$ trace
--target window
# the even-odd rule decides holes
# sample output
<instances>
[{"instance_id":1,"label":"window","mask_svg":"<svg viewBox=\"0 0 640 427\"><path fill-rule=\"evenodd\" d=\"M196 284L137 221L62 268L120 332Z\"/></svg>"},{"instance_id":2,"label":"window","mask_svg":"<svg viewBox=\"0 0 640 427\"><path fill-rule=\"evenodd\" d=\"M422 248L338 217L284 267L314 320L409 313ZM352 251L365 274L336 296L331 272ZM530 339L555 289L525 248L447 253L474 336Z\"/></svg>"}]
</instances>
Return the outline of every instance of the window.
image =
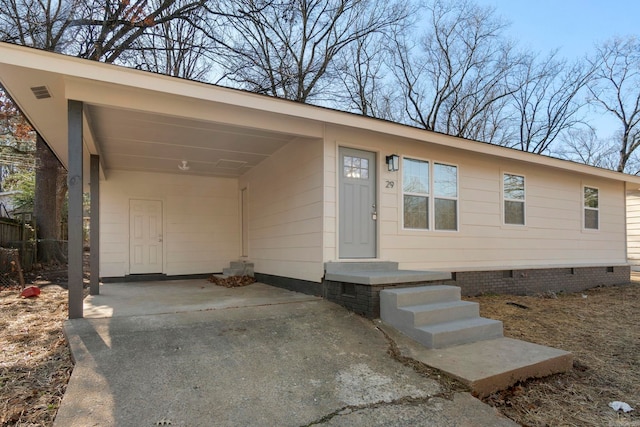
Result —
<instances>
[{"instance_id":1,"label":"window","mask_svg":"<svg viewBox=\"0 0 640 427\"><path fill-rule=\"evenodd\" d=\"M429 214L428 210L429 204L429 162L403 158L403 181L404 227L415 229L429 229Z\"/></svg>"},{"instance_id":2,"label":"window","mask_svg":"<svg viewBox=\"0 0 640 427\"><path fill-rule=\"evenodd\" d=\"M525 180L524 176L505 173L503 177L504 218L504 223L512 225L525 225Z\"/></svg>"},{"instance_id":3,"label":"window","mask_svg":"<svg viewBox=\"0 0 640 427\"><path fill-rule=\"evenodd\" d=\"M457 166L434 163L434 225L436 230L457 230L457 199L458 195L457 182Z\"/></svg>"},{"instance_id":4,"label":"window","mask_svg":"<svg viewBox=\"0 0 640 427\"><path fill-rule=\"evenodd\" d=\"M403 158L402 166L403 186L403 196L404 228L411 229L430 229L432 222L434 230L446 230L453 231L457 230L458 191L457 182L457 167L439 163L434 163L432 172L430 162L413 159Z\"/></svg>"},{"instance_id":5,"label":"window","mask_svg":"<svg viewBox=\"0 0 640 427\"><path fill-rule=\"evenodd\" d=\"M591 229L595 230L599 229L599 213L598 190L597 188L589 187L585 186L583 194L584 202L584 229Z\"/></svg>"}]
</instances>

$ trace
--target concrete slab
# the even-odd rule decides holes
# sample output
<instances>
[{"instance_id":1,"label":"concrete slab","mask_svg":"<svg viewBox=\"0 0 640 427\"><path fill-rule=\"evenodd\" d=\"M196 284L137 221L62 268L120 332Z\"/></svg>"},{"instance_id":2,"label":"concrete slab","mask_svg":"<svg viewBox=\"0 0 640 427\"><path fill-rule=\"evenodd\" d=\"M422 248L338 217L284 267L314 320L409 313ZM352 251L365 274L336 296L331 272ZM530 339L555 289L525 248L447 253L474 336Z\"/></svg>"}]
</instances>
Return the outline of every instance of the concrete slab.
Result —
<instances>
[{"instance_id":1,"label":"concrete slab","mask_svg":"<svg viewBox=\"0 0 640 427\"><path fill-rule=\"evenodd\" d=\"M99 318L172 313L229 308L243 306L253 306L268 305L300 301L314 301L322 298L294 292L260 283L255 283L244 287L232 288L227 288L213 284L205 279L115 283L100 285L100 295L88 296L84 301L84 318Z\"/></svg>"},{"instance_id":2,"label":"concrete slab","mask_svg":"<svg viewBox=\"0 0 640 427\"><path fill-rule=\"evenodd\" d=\"M440 349L428 349L402 334L394 328L380 323L381 327L394 339L403 355L419 361L442 371L468 385L476 396L483 397L496 391L505 389L520 381L572 370L573 355L566 351L505 337L481 341Z\"/></svg>"},{"instance_id":3,"label":"concrete slab","mask_svg":"<svg viewBox=\"0 0 640 427\"><path fill-rule=\"evenodd\" d=\"M327 272L325 275L325 279L330 281L361 284L372 285L411 283L421 282L442 281L451 279L451 273L447 272L403 270L389 271L363 270L359 271L331 273Z\"/></svg>"},{"instance_id":4,"label":"concrete slab","mask_svg":"<svg viewBox=\"0 0 640 427\"><path fill-rule=\"evenodd\" d=\"M111 302L102 306L111 308L116 317L70 320L64 325L76 365L54 424L58 427L91 426L195 426L267 425L290 426L317 425L357 425L512 426L517 425L467 394L458 394L451 400L440 394L441 388L437 382L418 373L387 355L388 341L374 323L324 300L297 300L295 295L274 304L257 304L265 288L253 286L231 289L235 293L245 292L247 306L235 299L236 307L150 315L123 315L133 311L129 304ZM141 286L148 292L135 291L151 311L158 310L159 301L168 301L172 292ZM115 298L105 285L103 298ZM192 308L204 303L186 298ZM266 287L278 296L280 290ZM155 305L143 299L156 298Z\"/></svg>"}]
</instances>

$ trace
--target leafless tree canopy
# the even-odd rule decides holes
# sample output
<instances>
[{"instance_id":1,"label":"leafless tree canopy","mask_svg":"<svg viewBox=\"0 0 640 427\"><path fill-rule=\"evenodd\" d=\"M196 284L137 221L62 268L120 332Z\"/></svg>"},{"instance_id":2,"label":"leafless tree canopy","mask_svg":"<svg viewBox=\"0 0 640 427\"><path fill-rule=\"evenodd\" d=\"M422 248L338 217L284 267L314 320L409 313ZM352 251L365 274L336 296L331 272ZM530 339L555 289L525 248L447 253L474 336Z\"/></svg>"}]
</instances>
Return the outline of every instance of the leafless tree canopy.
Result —
<instances>
[{"instance_id":1,"label":"leafless tree canopy","mask_svg":"<svg viewBox=\"0 0 640 427\"><path fill-rule=\"evenodd\" d=\"M628 161L640 144L640 42L635 36L625 38L615 38L598 46L594 55L591 59L591 64L595 70L594 78L589 81L588 87L592 103L603 112L616 118L620 126L620 134L617 140L619 158L616 170L622 172L627 170Z\"/></svg>"},{"instance_id":2,"label":"leafless tree canopy","mask_svg":"<svg viewBox=\"0 0 640 427\"><path fill-rule=\"evenodd\" d=\"M261 0L232 0L227 3L227 9L221 11L220 16L224 16L222 33L215 36L220 47L218 64L224 71L224 81L239 85L253 91L303 102L326 100L337 75L337 71L334 60L341 51L369 35L381 32L405 18L407 10L395 1L383 2L371 0L283 0L266 2ZM249 11L243 15L233 14L232 11Z\"/></svg>"},{"instance_id":3,"label":"leafless tree canopy","mask_svg":"<svg viewBox=\"0 0 640 427\"><path fill-rule=\"evenodd\" d=\"M498 144L536 153L566 153L573 150L577 161L602 164L594 149L602 140L585 138L590 125L584 122L587 100L602 113L616 118L620 126L617 171L633 169L635 149L640 145L638 126L640 119L640 44L635 37L616 39L600 44L589 60L567 61L553 51L546 55L524 51L505 35L508 25L493 8L481 7L472 0L377 1L371 0L15 0L0 0L0 40L192 79L210 81L301 102L310 102L458 136Z\"/></svg>"}]
</instances>

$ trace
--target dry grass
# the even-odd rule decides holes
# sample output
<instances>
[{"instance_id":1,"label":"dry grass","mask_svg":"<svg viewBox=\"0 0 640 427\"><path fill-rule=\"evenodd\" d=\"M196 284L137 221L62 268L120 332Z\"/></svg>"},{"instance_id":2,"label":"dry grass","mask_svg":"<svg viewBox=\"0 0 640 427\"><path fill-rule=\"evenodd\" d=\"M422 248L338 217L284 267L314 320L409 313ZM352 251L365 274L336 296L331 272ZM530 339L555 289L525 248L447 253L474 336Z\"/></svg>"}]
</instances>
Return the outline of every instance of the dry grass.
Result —
<instances>
[{"instance_id":1,"label":"dry grass","mask_svg":"<svg viewBox=\"0 0 640 427\"><path fill-rule=\"evenodd\" d=\"M484 296L471 299L481 303L482 316L503 320L507 336L572 351L575 356L575 365L571 372L525 383L489 397L486 401L520 424L530 426L640 426L640 284L595 289L578 294L523 297L509 296ZM62 334L62 322L67 318L67 291L58 285L45 286L40 282L42 293L38 298L21 299L17 288L0 290L0 426L51 426L64 392L72 369L69 352ZM627 402L636 410L628 414L616 413L607 404L616 400ZM45 283L64 283L62 277ZM523 308L507 303L516 303L528 308Z\"/></svg>"},{"instance_id":2,"label":"dry grass","mask_svg":"<svg viewBox=\"0 0 640 427\"><path fill-rule=\"evenodd\" d=\"M469 299L480 303L481 315L504 321L505 336L571 351L575 359L572 372L543 379L530 381L489 397L486 402L496 407L507 416L525 426L640 426L640 283L621 286L597 288L582 293L565 295L513 296L483 296ZM624 401L636 410L626 414L614 411L607 405L613 401Z\"/></svg>"},{"instance_id":3,"label":"dry grass","mask_svg":"<svg viewBox=\"0 0 640 427\"><path fill-rule=\"evenodd\" d=\"M62 332L62 323L67 317L67 291L60 286L50 285L42 288L40 296L26 299L20 297L20 288L0 289L0 379L0 426L48 426L52 424L66 387L73 366L65 339Z\"/></svg>"}]
</instances>

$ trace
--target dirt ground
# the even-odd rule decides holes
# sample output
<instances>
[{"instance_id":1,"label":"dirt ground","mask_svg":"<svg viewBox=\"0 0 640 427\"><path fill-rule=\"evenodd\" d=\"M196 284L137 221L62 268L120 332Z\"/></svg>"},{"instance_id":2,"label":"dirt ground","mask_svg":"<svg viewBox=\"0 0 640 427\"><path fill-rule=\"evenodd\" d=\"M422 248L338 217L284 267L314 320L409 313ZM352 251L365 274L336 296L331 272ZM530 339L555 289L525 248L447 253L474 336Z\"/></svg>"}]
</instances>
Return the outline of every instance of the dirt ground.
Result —
<instances>
[{"instance_id":1,"label":"dirt ground","mask_svg":"<svg viewBox=\"0 0 640 427\"><path fill-rule=\"evenodd\" d=\"M488 397L485 402L496 407L508 417L525 426L640 426L640 282L629 285L597 288L574 294L549 294L534 296L483 296L469 299L480 303L481 316L504 321L505 336L571 351L574 355L574 367L571 372L542 379L529 381ZM625 414L621 411L615 412L608 404L614 401L625 402L636 410Z\"/></svg>"},{"instance_id":2,"label":"dirt ground","mask_svg":"<svg viewBox=\"0 0 640 427\"><path fill-rule=\"evenodd\" d=\"M522 425L531 426L640 426L640 283L628 285L594 289L577 294L561 295L550 294L526 297L514 296L483 296L470 299L481 303L481 315L504 321L507 336L572 351L575 357L574 369L569 373L527 382L488 397L485 401ZM62 322L67 318L67 294L64 288L66 278L62 269L27 278L29 282L38 284L43 292L39 297L27 299L19 298L20 288L0 285L0 426L51 426L73 367L62 331ZM613 401L626 402L636 410L629 413L616 412L607 405Z\"/></svg>"}]
</instances>

